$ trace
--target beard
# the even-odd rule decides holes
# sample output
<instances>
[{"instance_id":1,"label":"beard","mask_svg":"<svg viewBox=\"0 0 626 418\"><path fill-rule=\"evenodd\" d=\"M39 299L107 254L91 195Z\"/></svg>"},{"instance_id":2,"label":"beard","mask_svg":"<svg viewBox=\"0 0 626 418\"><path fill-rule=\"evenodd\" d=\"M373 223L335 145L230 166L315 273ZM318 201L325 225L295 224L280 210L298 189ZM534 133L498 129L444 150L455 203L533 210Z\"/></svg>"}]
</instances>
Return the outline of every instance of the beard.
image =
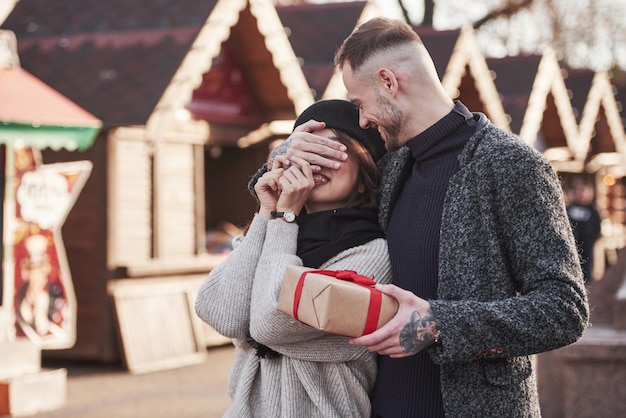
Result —
<instances>
[{"instance_id":1,"label":"beard","mask_svg":"<svg viewBox=\"0 0 626 418\"><path fill-rule=\"evenodd\" d=\"M386 98L380 94L377 94L377 102L379 109L379 120L378 125L384 133L385 141L385 146L388 151L393 151L398 150L401 146L399 138L402 126L402 116L400 110L395 106Z\"/></svg>"}]
</instances>

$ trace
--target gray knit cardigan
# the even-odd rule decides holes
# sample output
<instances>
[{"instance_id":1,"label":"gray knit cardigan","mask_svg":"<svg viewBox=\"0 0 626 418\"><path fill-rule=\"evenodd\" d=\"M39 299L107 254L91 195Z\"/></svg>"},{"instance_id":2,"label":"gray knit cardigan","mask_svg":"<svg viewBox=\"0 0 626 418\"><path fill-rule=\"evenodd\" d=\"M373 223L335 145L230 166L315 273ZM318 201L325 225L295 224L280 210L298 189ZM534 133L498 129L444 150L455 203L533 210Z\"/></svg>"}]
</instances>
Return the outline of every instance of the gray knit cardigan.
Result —
<instances>
[{"instance_id":1,"label":"gray knit cardigan","mask_svg":"<svg viewBox=\"0 0 626 418\"><path fill-rule=\"evenodd\" d=\"M234 250L223 263L215 268L200 287L195 306L198 316L222 334L235 339L236 353L229 386L232 402L225 416L241 418L250 417L279 417L290 418L303 417L336 418L351 417L369 417L371 411L369 396L376 374L375 354L361 347L349 345L347 338L322 332L300 323L275 308L286 265L302 265L302 261L296 255L298 225L255 215L245 237L236 241ZM322 265L322 269L344 269L353 270L387 284L392 278L386 240L376 239L366 244L345 250ZM245 341L248 336L282 354L276 358L258 358L254 349Z\"/></svg>"},{"instance_id":2,"label":"gray knit cardigan","mask_svg":"<svg viewBox=\"0 0 626 418\"><path fill-rule=\"evenodd\" d=\"M477 113L478 128L459 157L460 169L450 180L443 208L440 243L438 297L430 302L440 330L440 343L428 349L430 356L441 368L441 385L446 417L540 417L537 392L534 354L558 348L575 342L587 327L589 313L587 298L576 248L564 204L561 186L550 164L533 148L525 144L516 136L493 126L485 116ZM393 203L402 185L401 174L410 160L410 151L405 147L396 152L387 154L381 163L383 175L381 193L380 224L386 230Z\"/></svg>"}]
</instances>

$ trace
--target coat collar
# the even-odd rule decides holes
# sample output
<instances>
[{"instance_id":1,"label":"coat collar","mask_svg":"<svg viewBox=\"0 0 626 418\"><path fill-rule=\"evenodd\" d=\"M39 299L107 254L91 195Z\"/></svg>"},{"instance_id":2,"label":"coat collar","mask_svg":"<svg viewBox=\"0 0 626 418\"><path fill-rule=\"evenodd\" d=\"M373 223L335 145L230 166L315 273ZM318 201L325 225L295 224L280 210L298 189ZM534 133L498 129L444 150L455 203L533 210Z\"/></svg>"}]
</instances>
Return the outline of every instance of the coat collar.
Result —
<instances>
[{"instance_id":1,"label":"coat collar","mask_svg":"<svg viewBox=\"0 0 626 418\"><path fill-rule=\"evenodd\" d=\"M396 201L402 186L407 176L410 172L411 164L411 152L406 145L396 151L387 153L379 163L379 167L382 173L380 187L379 223L383 231L387 231L391 210ZM477 121L476 132L471 136L459 157L461 168L471 160L483 137L485 129L490 125L489 119L483 114L479 112L472 113Z\"/></svg>"}]
</instances>

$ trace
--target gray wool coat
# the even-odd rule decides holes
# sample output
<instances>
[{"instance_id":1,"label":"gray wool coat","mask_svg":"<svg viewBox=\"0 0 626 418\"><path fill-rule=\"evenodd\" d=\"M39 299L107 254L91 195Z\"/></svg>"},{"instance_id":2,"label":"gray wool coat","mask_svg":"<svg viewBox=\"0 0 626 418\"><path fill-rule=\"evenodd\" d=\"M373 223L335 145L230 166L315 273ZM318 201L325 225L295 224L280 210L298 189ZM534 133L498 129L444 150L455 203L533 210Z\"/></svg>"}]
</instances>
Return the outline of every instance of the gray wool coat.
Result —
<instances>
[{"instance_id":1,"label":"gray wool coat","mask_svg":"<svg viewBox=\"0 0 626 418\"><path fill-rule=\"evenodd\" d=\"M587 297L575 244L566 212L560 183L550 164L533 148L525 144L516 136L492 125L485 116L477 113L478 128L459 157L460 169L450 180L444 204L440 237L438 300L430 301L440 332L440 342L428 349L430 356L441 368L441 384L446 417L540 417L536 382L534 354L558 348L575 342L587 327L589 314ZM380 222L385 231L409 161L410 151L405 147L386 155L380 164L382 170Z\"/></svg>"}]
</instances>

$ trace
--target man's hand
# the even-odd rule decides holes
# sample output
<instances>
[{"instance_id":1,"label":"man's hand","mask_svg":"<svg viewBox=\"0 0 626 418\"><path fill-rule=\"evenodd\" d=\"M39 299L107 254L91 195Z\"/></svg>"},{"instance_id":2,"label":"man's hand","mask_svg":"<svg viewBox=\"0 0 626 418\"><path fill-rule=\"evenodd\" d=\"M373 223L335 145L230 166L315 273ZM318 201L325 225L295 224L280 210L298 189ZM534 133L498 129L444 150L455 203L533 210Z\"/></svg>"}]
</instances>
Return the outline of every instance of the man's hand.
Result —
<instances>
[{"instance_id":1,"label":"man's hand","mask_svg":"<svg viewBox=\"0 0 626 418\"><path fill-rule=\"evenodd\" d=\"M290 162L295 163L295 156L309 163L313 171L319 171L321 167L336 169L340 168L340 161L344 161L347 159L346 146L338 142L315 134L314 132L325 128L324 122L319 122L312 120L296 127L290 137L291 142L287 151L286 156Z\"/></svg>"},{"instance_id":2,"label":"man's hand","mask_svg":"<svg viewBox=\"0 0 626 418\"><path fill-rule=\"evenodd\" d=\"M411 356L433 344L437 333L437 324L430 307L430 303L410 292L393 285L383 285L377 284L376 288L382 292L396 298L400 304L397 314L385 325L373 333L360 337L350 339L350 343L366 347L369 351L376 352L382 355L388 355L393 358L399 358Z\"/></svg>"}]
</instances>

